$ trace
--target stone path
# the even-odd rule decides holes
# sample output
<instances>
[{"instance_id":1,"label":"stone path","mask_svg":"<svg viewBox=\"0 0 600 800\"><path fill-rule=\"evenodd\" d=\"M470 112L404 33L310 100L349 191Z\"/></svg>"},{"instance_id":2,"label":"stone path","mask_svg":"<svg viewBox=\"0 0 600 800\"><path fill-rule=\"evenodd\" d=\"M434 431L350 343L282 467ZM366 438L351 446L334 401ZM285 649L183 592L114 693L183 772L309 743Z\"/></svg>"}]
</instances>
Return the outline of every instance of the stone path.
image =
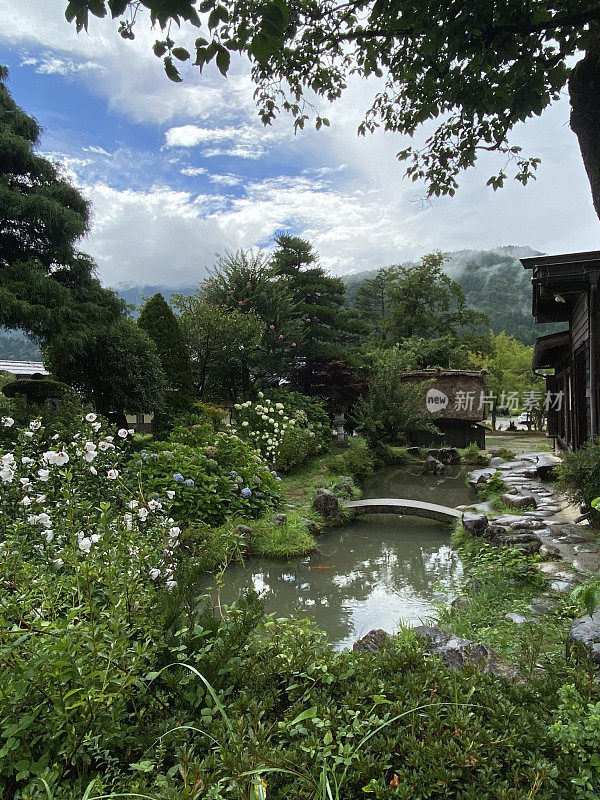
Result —
<instances>
[{"instance_id":1,"label":"stone path","mask_svg":"<svg viewBox=\"0 0 600 800\"><path fill-rule=\"evenodd\" d=\"M494 513L488 503L479 503L472 506L478 513L463 513L463 524L475 535L479 535L500 546L518 547L526 552L538 552L552 560L539 562L538 568L550 579L550 589L554 592L568 592L589 575L600 571L600 547L597 533L586 524L576 524L572 522L576 514L563 497L556 493L551 484L553 468L561 460L547 452L521 453L516 460L508 462L493 457L490 468L475 470L469 473L470 485L481 486L497 472L509 489L502 497L506 504L514 508L516 513L490 517ZM521 510L528 505L530 510ZM536 608L531 610L540 613Z\"/></svg>"}]
</instances>

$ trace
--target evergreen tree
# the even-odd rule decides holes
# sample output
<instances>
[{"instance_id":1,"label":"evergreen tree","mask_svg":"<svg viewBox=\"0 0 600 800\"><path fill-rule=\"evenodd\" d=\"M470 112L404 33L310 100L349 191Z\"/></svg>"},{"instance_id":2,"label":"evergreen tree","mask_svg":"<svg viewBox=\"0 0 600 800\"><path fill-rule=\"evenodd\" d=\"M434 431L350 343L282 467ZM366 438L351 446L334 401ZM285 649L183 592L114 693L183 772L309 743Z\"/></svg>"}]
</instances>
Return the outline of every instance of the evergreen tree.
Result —
<instances>
[{"instance_id":1,"label":"evergreen tree","mask_svg":"<svg viewBox=\"0 0 600 800\"><path fill-rule=\"evenodd\" d=\"M189 352L178 319L162 295L157 293L145 303L140 312L137 324L150 338L155 344L165 378L166 388L166 402L165 415L171 415L190 408L195 395Z\"/></svg>"},{"instance_id":2,"label":"evergreen tree","mask_svg":"<svg viewBox=\"0 0 600 800\"><path fill-rule=\"evenodd\" d=\"M135 413L158 412L163 406L164 376L156 347L148 335L131 320L123 317L108 328L95 340L89 340L76 351L58 348L56 342L49 348L48 359L57 378L80 390L92 400L96 409L102 414L130 412Z\"/></svg>"},{"instance_id":3,"label":"evergreen tree","mask_svg":"<svg viewBox=\"0 0 600 800\"><path fill-rule=\"evenodd\" d=\"M318 258L311 244L304 239L280 233L275 240L278 248L271 259L274 272L289 288L293 301L292 311L293 317L303 331L302 340L298 348L298 359L295 372L298 385L306 395L312 392L315 373L320 370L327 361L344 359L353 343L357 342L363 327L357 315L345 306L346 288L342 279L330 276L317 264Z\"/></svg>"}]
</instances>

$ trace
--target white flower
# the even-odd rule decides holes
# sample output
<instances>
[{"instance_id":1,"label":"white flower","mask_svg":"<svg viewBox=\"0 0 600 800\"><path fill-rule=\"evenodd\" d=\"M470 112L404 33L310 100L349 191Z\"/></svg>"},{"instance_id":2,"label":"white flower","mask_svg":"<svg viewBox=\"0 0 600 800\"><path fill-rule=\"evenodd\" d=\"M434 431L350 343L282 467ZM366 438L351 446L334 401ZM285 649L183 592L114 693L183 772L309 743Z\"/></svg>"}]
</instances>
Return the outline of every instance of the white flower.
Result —
<instances>
[{"instance_id":1,"label":"white flower","mask_svg":"<svg viewBox=\"0 0 600 800\"><path fill-rule=\"evenodd\" d=\"M47 543L49 543L53 541L54 537L54 533L52 529L47 529L43 531L42 530L42 535L44 535Z\"/></svg>"},{"instance_id":2,"label":"white flower","mask_svg":"<svg viewBox=\"0 0 600 800\"><path fill-rule=\"evenodd\" d=\"M257 396L258 396L259 399L263 399L264 397L264 393L261 391L259 391Z\"/></svg>"},{"instance_id":3,"label":"white flower","mask_svg":"<svg viewBox=\"0 0 600 800\"><path fill-rule=\"evenodd\" d=\"M46 499L46 495L42 494L40 495L38 495L35 499L36 502L40 504L44 502Z\"/></svg>"},{"instance_id":4,"label":"white flower","mask_svg":"<svg viewBox=\"0 0 600 800\"><path fill-rule=\"evenodd\" d=\"M168 591L174 588L177 587L177 582L174 580L169 580L164 584Z\"/></svg>"},{"instance_id":5,"label":"white flower","mask_svg":"<svg viewBox=\"0 0 600 800\"><path fill-rule=\"evenodd\" d=\"M239 403L235 403L234 405L234 409L236 410L240 410L242 409L242 405Z\"/></svg>"},{"instance_id":6,"label":"white flower","mask_svg":"<svg viewBox=\"0 0 600 800\"><path fill-rule=\"evenodd\" d=\"M94 534L90 537L93 544L95 544L99 541L101 537L100 534Z\"/></svg>"},{"instance_id":7,"label":"white flower","mask_svg":"<svg viewBox=\"0 0 600 800\"><path fill-rule=\"evenodd\" d=\"M80 550L86 553L89 553L92 545L92 541L89 537L84 537L79 540L78 545Z\"/></svg>"},{"instance_id":8,"label":"white flower","mask_svg":"<svg viewBox=\"0 0 600 800\"><path fill-rule=\"evenodd\" d=\"M128 429L128 433L129 435L133 435L135 432L136 431L132 428L133 429Z\"/></svg>"},{"instance_id":9,"label":"white flower","mask_svg":"<svg viewBox=\"0 0 600 800\"><path fill-rule=\"evenodd\" d=\"M90 423L92 423L96 421L97 417L98 416L94 413L89 413L85 416L85 420Z\"/></svg>"},{"instance_id":10,"label":"white flower","mask_svg":"<svg viewBox=\"0 0 600 800\"><path fill-rule=\"evenodd\" d=\"M23 436L29 438L33 437L33 432L29 430L24 430L23 432Z\"/></svg>"},{"instance_id":11,"label":"white flower","mask_svg":"<svg viewBox=\"0 0 600 800\"><path fill-rule=\"evenodd\" d=\"M2 419L2 423L4 427L12 427L14 424L14 419L10 417L3 417Z\"/></svg>"},{"instance_id":12,"label":"white flower","mask_svg":"<svg viewBox=\"0 0 600 800\"><path fill-rule=\"evenodd\" d=\"M124 513L123 518L125 525L126 530L130 531L132 530L133 516L129 513Z\"/></svg>"},{"instance_id":13,"label":"white flower","mask_svg":"<svg viewBox=\"0 0 600 800\"><path fill-rule=\"evenodd\" d=\"M105 440L110 443L111 443L114 441L114 437L111 435L107 435L106 437L105 435Z\"/></svg>"},{"instance_id":14,"label":"white flower","mask_svg":"<svg viewBox=\"0 0 600 800\"><path fill-rule=\"evenodd\" d=\"M92 429L96 432L98 432L101 428L102 427L100 422L94 422L92 425Z\"/></svg>"},{"instance_id":15,"label":"white flower","mask_svg":"<svg viewBox=\"0 0 600 800\"><path fill-rule=\"evenodd\" d=\"M175 491L171 490L167 490L166 493L167 498L169 499L173 499L175 496Z\"/></svg>"},{"instance_id":16,"label":"white flower","mask_svg":"<svg viewBox=\"0 0 600 800\"><path fill-rule=\"evenodd\" d=\"M143 507L138 509L138 515L139 519L143 522L147 520L148 515L148 509L147 509Z\"/></svg>"},{"instance_id":17,"label":"white flower","mask_svg":"<svg viewBox=\"0 0 600 800\"><path fill-rule=\"evenodd\" d=\"M123 439L127 438L128 434L128 432L126 429L122 428L117 431L117 435L121 438Z\"/></svg>"},{"instance_id":18,"label":"white flower","mask_svg":"<svg viewBox=\"0 0 600 800\"><path fill-rule=\"evenodd\" d=\"M20 504L26 507L30 506L32 502L30 496L26 495L21 499Z\"/></svg>"},{"instance_id":19,"label":"white flower","mask_svg":"<svg viewBox=\"0 0 600 800\"><path fill-rule=\"evenodd\" d=\"M40 429L42 423L38 420L34 420L29 423L29 427L32 431L36 431Z\"/></svg>"},{"instance_id":20,"label":"white flower","mask_svg":"<svg viewBox=\"0 0 600 800\"><path fill-rule=\"evenodd\" d=\"M147 505L149 510L152 511L160 510L162 507L162 503L156 500L152 499L147 503Z\"/></svg>"},{"instance_id":21,"label":"white flower","mask_svg":"<svg viewBox=\"0 0 600 800\"><path fill-rule=\"evenodd\" d=\"M61 567L64 563L65 562L61 559L59 557L58 559L54 559L52 563L58 567Z\"/></svg>"},{"instance_id":22,"label":"white flower","mask_svg":"<svg viewBox=\"0 0 600 800\"><path fill-rule=\"evenodd\" d=\"M57 466L62 466L69 462L69 455L63 449L57 453L55 462Z\"/></svg>"},{"instance_id":23,"label":"white flower","mask_svg":"<svg viewBox=\"0 0 600 800\"><path fill-rule=\"evenodd\" d=\"M86 450L83 455L83 459L88 463L91 463L98 455L97 451L90 450Z\"/></svg>"},{"instance_id":24,"label":"white flower","mask_svg":"<svg viewBox=\"0 0 600 800\"><path fill-rule=\"evenodd\" d=\"M139 503L137 500L133 499L129 501L128 506L129 508L133 510L137 508L139 504Z\"/></svg>"},{"instance_id":25,"label":"white flower","mask_svg":"<svg viewBox=\"0 0 600 800\"><path fill-rule=\"evenodd\" d=\"M119 476L119 472L115 469L109 469L107 473L107 478L110 480L116 480Z\"/></svg>"},{"instance_id":26,"label":"white flower","mask_svg":"<svg viewBox=\"0 0 600 800\"><path fill-rule=\"evenodd\" d=\"M50 450L43 453L43 459L46 463L51 464L56 464L56 459L58 455L57 451Z\"/></svg>"},{"instance_id":27,"label":"white flower","mask_svg":"<svg viewBox=\"0 0 600 800\"><path fill-rule=\"evenodd\" d=\"M283 413L284 413L282 409L278 411L279 415L283 415Z\"/></svg>"},{"instance_id":28,"label":"white flower","mask_svg":"<svg viewBox=\"0 0 600 800\"><path fill-rule=\"evenodd\" d=\"M94 442L90 441L86 441L84 448L87 451L95 451L96 449L96 445Z\"/></svg>"},{"instance_id":29,"label":"white flower","mask_svg":"<svg viewBox=\"0 0 600 800\"><path fill-rule=\"evenodd\" d=\"M275 406L275 408L279 410L283 410L284 409L284 405L281 403L276 403Z\"/></svg>"},{"instance_id":30,"label":"white flower","mask_svg":"<svg viewBox=\"0 0 600 800\"><path fill-rule=\"evenodd\" d=\"M247 427L249 426L249 422L245 420L242 423L242 427Z\"/></svg>"},{"instance_id":31,"label":"white flower","mask_svg":"<svg viewBox=\"0 0 600 800\"><path fill-rule=\"evenodd\" d=\"M8 453L3 455L0 459L1 462L3 466L11 466L15 464L15 459L13 454L12 453Z\"/></svg>"},{"instance_id":32,"label":"white flower","mask_svg":"<svg viewBox=\"0 0 600 800\"><path fill-rule=\"evenodd\" d=\"M169 537L172 538L178 538L181 532L181 531L180 527L176 526L174 526L169 529Z\"/></svg>"},{"instance_id":33,"label":"white flower","mask_svg":"<svg viewBox=\"0 0 600 800\"><path fill-rule=\"evenodd\" d=\"M34 462L35 461L31 458L26 456L23 456L21 459L21 463L24 465L28 465Z\"/></svg>"},{"instance_id":34,"label":"white flower","mask_svg":"<svg viewBox=\"0 0 600 800\"><path fill-rule=\"evenodd\" d=\"M102 452L106 452L111 449L115 449L115 446L111 443L107 441L101 441L98 446L98 447Z\"/></svg>"},{"instance_id":35,"label":"white flower","mask_svg":"<svg viewBox=\"0 0 600 800\"><path fill-rule=\"evenodd\" d=\"M156 568L152 568L149 572L149 576L152 581L156 581L160 576L161 574L160 570Z\"/></svg>"},{"instance_id":36,"label":"white flower","mask_svg":"<svg viewBox=\"0 0 600 800\"><path fill-rule=\"evenodd\" d=\"M22 486L24 487L30 484L31 482L29 478L27 477L22 477L24 478L20 478L19 480Z\"/></svg>"},{"instance_id":37,"label":"white flower","mask_svg":"<svg viewBox=\"0 0 600 800\"><path fill-rule=\"evenodd\" d=\"M40 468L37 473L40 481L46 481L49 479L50 471L47 469Z\"/></svg>"},{"instance_id":38,"label":"white flower","mask_svg":"<svg viewBox=\"0 0 600 800\"><path fill-rule=\"evenodd\" d=\"M262 414L264 415L261 415L261 419L264 421L268 421L268 418L266 414Z\"/></svg>"},{"instance_id":39,"label":"white flower","mask_svg":"<svg viewBox=\"0 0 600 800\"><path fill-rule=\"evenodd\" d=\"M59 439L59 434L57 433L51 437L52 442L53 441L55 441Z\"/></svg>"},{"instance_id":40,"label":"white flower","mask_svg":"<svg viewBox=\"0 0 600 800\"><path fill-rule=\"evenodd\" d=\"M97 476L97 470L94 466L90 466L90 473L95 476Z\"/></svg>"},{"instance_id":41,"label":"white flower","mask_svg":"<svg viewBox=\"0 0 600 800\"><path fill-rule=\"evenodd\" d=\"M0 479L5 483L11 483L13 480L15 475L14 470L7 466L4 466L0 471Z\"/></svg>"}]
</instances>

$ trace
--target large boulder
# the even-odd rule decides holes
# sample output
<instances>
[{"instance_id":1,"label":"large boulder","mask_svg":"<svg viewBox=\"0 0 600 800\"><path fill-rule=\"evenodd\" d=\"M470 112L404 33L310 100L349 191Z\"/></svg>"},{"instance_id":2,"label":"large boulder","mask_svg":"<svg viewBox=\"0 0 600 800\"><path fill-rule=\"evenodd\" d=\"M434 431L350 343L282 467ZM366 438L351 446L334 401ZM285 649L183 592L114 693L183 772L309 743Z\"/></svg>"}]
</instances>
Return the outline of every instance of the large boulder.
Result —
<instances>
[{"instance_id":1,"label":"large boulder","mask_svg":"<svg viewBox=\"0 0 600 800\"><path fill-rule=\"evenodd\" d=\"M523 677L519 671L489 646L458 637L453 634L434 627L421 626L414 628L415 634L425 640L427 649L433 654L440 657L447 668L451 670L459 670L466 666L480 667L482 671L503 678L522 681Z\"/></svg>"},{"instance_id":2,"label":"large boulder","mask_svg":"<svg viewBox=\"0 0 600 800\"><path fill-rule=\"evenodd\" d=\"M447 447L439 450L437 458L444 464L449 465L454 465L460 463L460 455L458 449L453 447Z\"/></svg>"},{"instance_id":3,"label":"large boulder","mask_svg":"<svg viewBox=\"0 0 600 800\"><path fill-rule=\"evenodd\" d=\"M540 454L537 458L535 466L539 477L543 479L552 480L555 478L555 467L561 463L561 459L555 456L548 454Z\"/></svg>"},{"instance_id":4,"label":"large boulder","mask_svg":"<svg viewBox=\"0 0 600 800\"><path fill-rule=\"evenodd\" d=\"M488 519L485 513L464 512L462 516L462 523L465 529L466 530L473 535L480 536L484 534L488 526Z\"/></svg>"},{"instance_id":5,"label":"large boulder","mask_svg":"<svg viewBox=\"0 0 600 800\"><path fill-rule=\"evenodd\" d=\"M313 509L319 513L325 521L335 521L339 520L340 514L338 497L332 492L324 488L320 488L316 491L313 503Z\"/></svg>"},{"instance_id":6,"label":"large boulder","mask_svg":"<svg viewBox=\"0 0 600 800\"><path fill-rule=\"evenodd\" d=\"M363 637L355 642L353 646L353 652L367 652L373 654L375 654L381 650L388 642L390 637L388 633L380 629L375 629L370 631Z\"/></svg>"},{"instance_id":7,"label":"large boulder","mask_svg":"<svg viewBox=\"0 0 600 800\"><path fill-rule=\"evenodd\" d=\"M439 475L445 473L446 467L443 463L436 458L429 454L423 464L422 471L422 475Z\"/></svg>"},{"instance_id":8,"label":"large boulder","mask_svg":"<svg viewBox=\"0 0 600 800\"><path fill-rule=\"evenodd\" d=\"M590 659L593 663L600 664L600 605L595 611L592 616L586 615L573 621L570 627L567 639L566 646L567 657L573 655Z\"/></svg>"}]
</instances>

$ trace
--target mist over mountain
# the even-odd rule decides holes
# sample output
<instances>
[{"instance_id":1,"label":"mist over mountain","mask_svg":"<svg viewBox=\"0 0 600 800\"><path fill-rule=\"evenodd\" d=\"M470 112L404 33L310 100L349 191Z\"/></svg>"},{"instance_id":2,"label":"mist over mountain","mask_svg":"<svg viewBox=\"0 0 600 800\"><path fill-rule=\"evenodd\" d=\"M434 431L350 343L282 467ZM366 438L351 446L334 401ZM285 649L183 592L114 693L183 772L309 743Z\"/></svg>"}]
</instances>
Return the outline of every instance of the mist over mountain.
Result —
<instances>
[{"instance_id":1,"label":"mist over mountain","mask_svg":"<svg viewBox=\"0 0 600 800\"><path fill-rule=\"evenodd\" d=\"M531 299L532 295L530 273L524 269L518 259L542 254L527 246L504 246L485 250L461 250L448 253L444 269L449 276L461 284L470 307L485 312L490 319L490 328L496 333L503 330L527 344L532 344L537 337L558 329L557 325L536 325L531 314ZM114 287L117 292L131 308L131 314L135 317L145 300L160 291L168 302L173 293L179 293L187 296L196 292L198 284L173 289L165 285L136 285L130 282L123 282ZM0 330L0 358L19 360L40 360L39 349L20 332ZM352 304L358 288L368 279L374 277L379 267L370 270L341 276L347 286L348 303ZM416 262L401 262L406 265Z\"/></svg>"}]
</instances>

